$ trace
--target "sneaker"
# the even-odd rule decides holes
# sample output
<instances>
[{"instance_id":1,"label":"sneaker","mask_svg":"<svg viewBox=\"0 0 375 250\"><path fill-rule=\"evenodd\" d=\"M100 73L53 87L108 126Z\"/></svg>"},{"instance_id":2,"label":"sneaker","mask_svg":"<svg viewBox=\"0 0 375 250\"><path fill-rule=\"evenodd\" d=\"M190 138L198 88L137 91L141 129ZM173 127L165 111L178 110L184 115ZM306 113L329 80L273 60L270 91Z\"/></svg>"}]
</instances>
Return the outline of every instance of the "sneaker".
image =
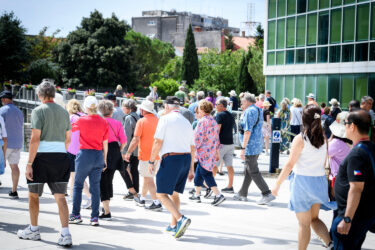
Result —
<instances>
[{"instance_id":1,"label":"sneaker","mask_svg":"<svg viewBox=\"0 0 375 250\"><path fill-rule=\"evenodd\" d=\"M19 197L17 191L14 192L10 191L9 194L8 194L11 199L19 199Z\"/></svg>"},{"instance_id":2,"label":"sneaker","mask_svg":"<svg viewBox=\"0 0 375 250\"><path fill-rule=\"evenodd\" d=\"M103 212L99 217L99 219L109 221L113 218L111 218L111 213L106 214Z\"/></svg>"},{"instance_id":3,"label":"sneaker","mask_svg":"<svg viewBox=\"0 0 375 250\"><path fill-rule=\"evenodd\" d=\"M214 200L211 204L214 206L216 206L220 205L223 201L224 203L225 199L224 194L223 196L222 194L218 197L215 196Z\"/></svg>"},{"instance_id":4,"label":"sneaker","mask_svg":"<svg viewBox=\"0 0 375 250\"><path fill-rule=\"evenodd\" d=\"M162 211L163 207L162 209L162 205L160 202L157 206L153 201L152 204L149 206L145 206L145 209L153 211L160 211L158 212Z\"/></svg>"},{"instance_id":5,"label":"sneaker","mask_svg":"<svg viewBox=\"0 0 375 250\"><path fill-rule=\"evenodd\" d=\"M91 199L89 199L85 201L87 202L81 206L83 207L81 208L86 209L91 209Z\"/></svg>"},{"instance_id":6,"label":"sneaker","mask_svg":"<svg viewBox=\"0 0 375 250\"><path fill-rule=\"evenodd\" d=\"M40 240L41 240L40 233L39 229L35 231L32 231L30 225L23 230L18 230L17 235L20 239L35 240L33 241Z\"/></svg>"},{"instance_id":7,"label":"sneaker","mask_svg":"<svg viewBox=\"0 0 375 250\"><path fill-rule=\"evenodd\" d=\"M176 233L177 226L176 228L176 226L172 227L169 225L168 225L166 229L166 232L172 233Z\"/></svg>"},{"instance_id":8,"label":"sneaker","mask_svg":"<svg viewBox=\"0 0 375 250\"><path fill-rule=\"evenodd\" d=\"M248 201L247 197L243 196L238 195L240 194L236 194L233 196L233 200L240 201Z\"/></svg>"},{"instance_id":9,"label":"sneaker","mask_svg":"<svg viewBox=\"0 0 375 250\"><path fill-rule=\"evenodd\" d=\"M69 217L69 224L77 224L82 223L82 220L80 215L75 215L71 214Z\"/></svg>"},{"instance_id":10,"label":"sneaker","mask_svg":"<svg viewBox=\"0 0 375 250\"><path fill-rule=\"evenodd\" d=\"M70 234L63 236L62 234L58 240L58 243L57 244L61 246L68 247L72 246L72 238Z\"/></svg>"},{"instance_id":11,"label":"sneaker","mask_svg":"<svg viewBox=\"0 0 375 250\"><path fill-rule=\"evenodd\" d=\"M213 192L211 189L212 188L207 188L206 191L206 195L205 193L204 198L210 198Z\"/></svg>"},{"instance_id":12,"label":"sneaker","mask_svg":"<svg viewBox=\"0 0 375 250\"><path fill-rule=\"evenodd\" d=\"M218 172L219 175L223 176L225 174L222 172Z\"/></svg>"},{"instance_id":13,"label":"sneaker","mask_svg":"<svg viewBox=\"0 0 375 250\"><path fill-rule=\"evenodd\" d=\"M201 200L199 194L198 196L194 194L190 197L188 198L192 201L198 202L196 203L201 203Z\"/></svg>"},{"instance_id":14,"label":"sneaker","mask_svg":"<svg viewBox=\"0 0 375 250\"><path fill-rule=\"evenodd\" d=\"M329 246L326 246L326 249L330 249L328 250L334 249L334 245L332 241L327 245Z\"/></svg>"},{"instance_id":15,"label":"sneaker","mask_svg":"<svg viewBox=\"0 0 375 250\"><path fill-rule=\"evenodd\" d=\"M129 192L122 198L125 200L132 200L136 197L133 196L135 195Z\"/></svg>"},{"instance_id":16,"label":"sneaker","mask_svg":"<svg viewBox=\"0 0 375 250\"><path fill-rule=\"evenodd\" d=\"M191 220L183 215L181 220L177 221L176 229L176 233L174 235L175 238L177 239L181 238L184 234L186 230L189 226L191 222Z\"/></svg>"},{"instance_id":17,"label":"sneaker","mask_svg":"<svg viewBox=\"0 0 375 250\"><path fill-rule=\"evenodd\" d=\"M195 188L194 188L190 190L189 193L189 194L193 195L195 192Z\"/></svg>"},{"instance_id":18,"label":"sneaker","mask_svg":"<svg viewBox=\"0 0 375 250\"><path fill-rule=\"evenodd\" d=\"M137 206L144 207L145 207L145 200L142 200L138 197L134 197L134 200Z\"/></svg>"},{"instance_id":19,"label":"sneaker","mask_svg":"<svg viewBox=\"0 0 375 250\"><path fill-rule=\"evenodd\" d=\"M256 203L259 205L266 205L270 202L274 200L275 200L275 196L271 195L273 194L269 194L267 195L263 195L263 197Z\"/></svg>"},{"instance_id":20,"label":"sneaker","mask_svg":"<svg viewBox=\"0 0 375 250\"><path fill-rule=\"evenodd\" d=\"M92 217L90 220L90 225L95 226L99 226L98 217Z\"/></svg>"},{"instance_id":21,"label":"sneaker","mask_svg":"<svg viewBox=\"0 0 375 250\"><path fill-rule=\"evenodd\" d=\"M221 192L226 193L234 193L234 191L233 187L229 188L228 187L221 189Z\"/></svg>"}]
</instances>

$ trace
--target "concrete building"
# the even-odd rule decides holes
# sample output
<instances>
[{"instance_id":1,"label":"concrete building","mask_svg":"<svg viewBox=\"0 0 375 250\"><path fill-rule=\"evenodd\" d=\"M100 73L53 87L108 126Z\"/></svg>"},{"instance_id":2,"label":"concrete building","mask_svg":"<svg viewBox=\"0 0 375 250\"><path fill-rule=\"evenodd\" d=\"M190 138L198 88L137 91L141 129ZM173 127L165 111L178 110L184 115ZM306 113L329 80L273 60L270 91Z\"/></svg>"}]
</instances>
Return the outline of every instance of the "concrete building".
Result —
<instances>
[{"instance_id":1,"label":"concrete building","mask_svg":"<svg viewBox=\"0 0 375 250\"><path fill-rule=\"evenodd\" d=\"M228 20L220 17L212 17L203 15L193 14L189 12L176 12L175 10L169 11L156 10L152 11L142 11L142 17L132 17L132 28L133 30L149 37L158 39L171 44L176 47L184 47L185 43L186 33L190 23L194 30L196 46L205 48L222 50L222 45L221 43L223 32L230 32L235 36L239 36L240 29L236 28L228 27Z\"/></svg>"},{"instance_id":2,"label":"concrete building","mask_svg":"<svg viewBox=\"0 0 375 250\"><path fill-rule=\"evenodd\" d=\"M291 98L296 97L306 103L306 94L315 93L318 102L327 102L332 98L337 98L345 109L351 100L355 99L359 100L364 95L375 97L375 0L267 0L267 22L265 33L264 75L266 75L266 88L270 90L279 103L285 97Z\"/></svg>"}]
</instances>

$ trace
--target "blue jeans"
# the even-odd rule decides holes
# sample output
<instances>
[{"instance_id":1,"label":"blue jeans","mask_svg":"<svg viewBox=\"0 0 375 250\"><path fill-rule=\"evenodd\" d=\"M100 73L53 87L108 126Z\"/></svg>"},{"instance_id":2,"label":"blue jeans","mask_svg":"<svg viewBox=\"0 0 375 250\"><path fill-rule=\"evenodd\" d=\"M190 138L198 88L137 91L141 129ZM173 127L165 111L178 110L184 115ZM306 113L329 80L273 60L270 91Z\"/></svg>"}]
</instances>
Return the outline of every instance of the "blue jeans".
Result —
<instances>
[{"instance_id":1,"label":"blue jeans","mask_svg":"<svg viewBox=\"0 0 375 250\"><path fill-rule=\"evenodd\" d=\"M367 233L371 227L375 222L375 217L368 219L359 219L354 217L351 224L352 224L348 235L342 235L337 232L337 227L343 218L342 216L337 216L333 221L331 228L332 239L334 243L334 250L360 250L363 243L366 237Z\"/></svg>"},{"instance_id":2,"label":"blue jeans","mask_svg":"<svg viewBox=\"0 0 375 250\"><path fill-rule=\"evenodd\" d=\"M73 209L72 213L75 215L79 215L80 213L82 198L82 191L84 182L87 177L89 177L90 188L91 198L91 204L92 208L91 217L99 217L100 193L100 185L101 175L104 165L104 159L103 152L98 150L92 150L84 149L79 151L76 158L75 165L76 170L75 177L73 192Z\"/></svg>"}]
</instances>

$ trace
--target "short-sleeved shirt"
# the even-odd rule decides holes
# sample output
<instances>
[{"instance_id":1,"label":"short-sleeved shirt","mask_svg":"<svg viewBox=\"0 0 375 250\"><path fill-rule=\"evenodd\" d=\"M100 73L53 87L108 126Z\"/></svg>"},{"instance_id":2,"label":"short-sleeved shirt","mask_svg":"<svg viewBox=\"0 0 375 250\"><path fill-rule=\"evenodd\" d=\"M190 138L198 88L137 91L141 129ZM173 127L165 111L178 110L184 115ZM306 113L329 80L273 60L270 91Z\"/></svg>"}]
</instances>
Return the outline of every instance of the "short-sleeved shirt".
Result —
<instances>
[{"instance_id":1,"label":"short-sleeved shirt","mask_svg":"<svg viewBox=\"0 0 375 250\"><path fill-rule=\"evenodd\" d=\"M122 124L124 122L124 118L125 114L124 113L120 107L114 107L114 112L113 110L112 118L118 121Z\"/></svg>"},{"instance_id":2,"label":"short-sleeved shirt","mask_svg":"<svg viewBox=\"0 0 375 250\"><path fill-rule=\"evenodd\" d=\"M328 147L328 154L330 162L329 163L331 172L329 176L334 177L337 175L341 162L346 158L350 151L351 150L349 146L343 141L339 139L335 138L334 138L329 142Z\"/></svg>"},{"instance_id":3,"label":"short-sleeved shirt","mask_svg":"<svg viewBox=\"0 0 375 250\"><path fill-rule=\"evenodd\" d=\"M79 136L80 132L78 131L73 131L75 132L71 132L71 138L69 146L67 151L72 154L76 156L79 151ZM85 114L81 112L78 112L78 113L70 115L70 121L72 125L82 116L86 115Z\"/></svg>"},{"instance_id":4,"label":"short-sleeved shirt","mask_svg":"<svg viewBox=\"0 0 375 250\"><path fill-rule=\"evenodd\" d=\"M80 149L84 149L103 150L103 141L108 140L108 124L106 120L98 115L90 115L81 117L73 124L72 128L72 132L79 130L80 132L79 143L80 141Z\"/></svg>"},{"instance_id":5,"label":"short-sleeved shirt","mask_svg":"<svg viewBox=\"0 0 375 250\"><path fill-rule=\"evenodd\" d=\"M0 137L0 139L6 138L7 137L7 133L5 124L4 120L0 115L0 134L1 132Z\"/></svg>"},{"instance_id":6,"label":"short-sleeved shirt","mask_svg":"<svg viewBox=\"0 0 375 250\"><path fill-rule=\"evenodd\" d=\"M68 112L58 104L52 102L48 102L41 105L37 107L32 111L31 118L31 128L41 130L40 143L38 148L38 152L66 152L65 145L65 133L71 129L70 120Z\"/></svg>"},{"instance_id":7,"label":"short-sleeved shirt","mask_svg":"<svg viewBox=\"0 0 375 250\"><path fill-rule=\"evenodd\" d=\"M252 104L252 105L247 108L244 113L244 115L241 121L241 125L244 131L250 131L251 135L245 150L245 155L258 155L262 152L263 144L262 128L263 120L263 113L261 109Z\"/></svg>"},{"instance_id":8,"label":"short-sleeved shirt","mask_svg":"<svg viewBox=\"0 0 375 250\"><path fill-rule=\"evenodd\" d=\"M219 135L220 140L220 144L226 145L230 145L233 144L233 129L235 125L235 121L232 115L228 111L225 111L217 113L216 118L216 122L221 125L221 127Z\"/></svg>"},{"instance_id":9,"label":"short-sleeved shirt","mask_svg":"<svg viewBox=\"0 0 375 250\"><path fill-rule=\"evenodd\" d=\"M185 92L180 90L176 92L175 91L175 96L181 100L181 101L185 101L186 96L187 96Z\"/></svg>"},{"instance_id":10,"label":"short-sleeved shirt","mask_svg":"<svg viewBox=\"0 0 375 250\"><path fill-rule=\"evenodd\" d=\"M134 134L134 136L140 137L139 146L138 158L142 161L149 161L151 156L152 149L154 140L154 137L158 123L159 120L155 115L151 114L147 114L137 122Z\"/></svg>"},{"instance_id":11,"label":"short-sleeved shirt","mask_svg":"<svg viewBox=\"0 0 375 250\"><path fill-rule=\"evenodd\" d=\"M159 156L165 155L164 154L173 152L178 153L187 153L191 152L191 146L195 146L194 137L194 132L192 127L189 121L178 111L174 110L160 118L158 124L155 134L154 138L157 139L164 140L159 154Z\"/></svg>"},{"instance_id":12,"label":"short-sleeved shirt","mask_svg":"<svg viewBox=\"0 0 375 250\"><path fill-rule=\"evenodd\" d=\"M338 207L338 215L344 217L347 205L348 194L350 187L350 182L364 182L364 188L362 192L359 204L354 217L361 218L369 218L374 217L375 205L375 200L374 196L375 192L375 178L370 158L366 151L363 149L355 146L340 166L338 174L336 178L334 189L335 193L335 197ZM374 157L375 155L375 144L363 140L361 143L366 145Z\"/></svg>"},{"instance_id":13,"label":"short-sleeved shirt","mask_svg":"<svg viewBox=\"0 0 375 250\"><path fill-rule=\"evenodd\" d=\"M115 142L120 142L121 145L127 141L121 122L112 118L107 117L107 118L104 119L108 122L108 143Z\"/></svg>"},{"instance_id":14,"label":"short-sleeved shirt","mask_svg":"<svg viewBox=\"0 0 375 250\"><path fill-rule=\"evenodd\" d=\"M125 131L125 134L127 138L127 143L123 151L123 154L127 154L126 153L131 142L133 138L137 121L140 119L139 115L135 112L131 112L131 113L125 116L124 119L123 127ZM132 154L133 156L137 156L138 154L138 146L133 152Z\"/></svg>"},{"instance_id":15,"label":"short-sleeved shirt","mask_svg":"<svg viewBox=\"0 0 375 250\"><path fill-rule=\"evenodd\" d=\"M23 129L24 119L22 111L16 107L13 103L10 103L0 108L0 114L3 118L5 123L5 127L7 132L7 148L16 149L21 149L23 145Z\"/></svg>"},{"instance_id":16,"label":"short-sleeved shirt","mask_svg":"<svg viewBox=\"0 0 375 250\"><path fill-rule=\"evenodd\" d=\"M194 113L193 113L188 109L184 107L180 107L180 111L183 116L192 124L195 119Z\"/></svg>"},{"instance_id":17,"label":"short-sleeved shirt","mask_svg":"<svg viewBox=\"0 0 375 250\"><path fill-rule=\"evenodd\" d=\"M239 107L239 103L237 97L233 96L232 97L231 95L230 100L232 103L232 110L237 111Z\"/></svg>"}]
</instances>

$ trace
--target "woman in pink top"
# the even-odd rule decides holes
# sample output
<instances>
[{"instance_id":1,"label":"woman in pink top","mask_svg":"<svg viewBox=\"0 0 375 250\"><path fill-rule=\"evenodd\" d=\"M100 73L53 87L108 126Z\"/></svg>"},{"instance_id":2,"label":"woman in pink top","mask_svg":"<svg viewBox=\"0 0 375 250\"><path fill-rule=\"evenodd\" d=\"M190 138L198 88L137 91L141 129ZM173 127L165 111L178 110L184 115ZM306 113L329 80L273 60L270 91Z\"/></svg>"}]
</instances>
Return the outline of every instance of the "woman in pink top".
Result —
<instances>
[{"instance_id":1,"label":"woman in pink top","mask_svg":"<svg viewBox=\"0 0 375 250\"><path fill-rule=\"evenodd\" d=\"M80 132L76 131L71 133L71 140L67 150L68 157L70 161L70 170L71 172L69 181L70 191L70 200L73 196L73 190L75 174L75 162L76 156L79 151L79 138ZM72 99L67 103L66 108L70 116L70 121L72 125L78 120L78 118L85 115L83 112L79 101L75 99ZM83 191L88 198L87 203L81 206L85 209L91 208L91 195L89 191L89 186L85 180Z\"/></svg>"},{"instance_id":2,"label":"woman in pink top","mask_svg":"<svg viewBox=\"0 0 375 250\"><path fill-rule=\"evenodd\" d=\"M111 215L109 207L110 200L113 196L113 180L114 174L116 170L120 170L124 167L123 163L124 164L121 153L124 148L126 144L127 139L124 132L121 122L111 118L114 108L112 101L104 100L99 103L98 108L100 112L104 117L108 123L108 146L107 163L107 167L102 173L100 184L100 192L101 200L103 205L104 211L99 217L99 219L107 220L111 220Z\"/></svg>"},{"instance_id":3,"label":"woman in pink top","mask_svg":"<svg viewBox=\"0 0 375 250\"><path fill-rule=\"evenodd\" d=\"M216 206L222 203L225 199L218 189L212 171L215 165L215 162L219 160L219 149L220 145L218 125L216 121L210 114L213 109L212 103L206 100L201 100L198 104L198 112L202 118L199 121L195 130L196 159L198 160L197 169L196 167L194 182L196 194L190 197L190 199L197 202L201 202L200 197L200 192L204 181L208 187L211 188L215 195L215 200L210 204Z\"/></svg>"}]
</instances>

